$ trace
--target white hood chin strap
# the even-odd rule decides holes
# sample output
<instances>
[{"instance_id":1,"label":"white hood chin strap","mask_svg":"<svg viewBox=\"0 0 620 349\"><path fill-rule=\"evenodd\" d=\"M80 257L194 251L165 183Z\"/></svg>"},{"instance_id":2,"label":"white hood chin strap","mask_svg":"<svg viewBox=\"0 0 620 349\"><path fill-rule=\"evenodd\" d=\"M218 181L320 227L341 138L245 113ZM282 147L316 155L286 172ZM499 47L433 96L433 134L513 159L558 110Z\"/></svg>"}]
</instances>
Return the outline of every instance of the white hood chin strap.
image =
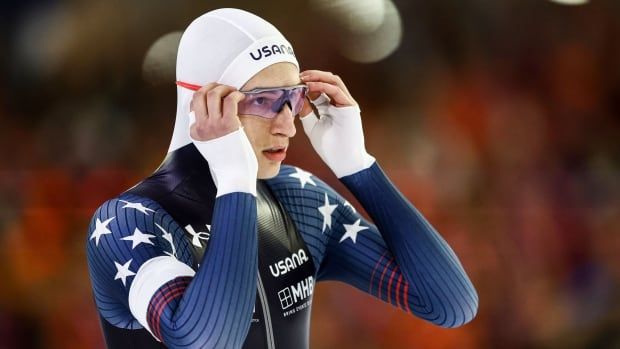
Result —
<instances>
[{"instance_id":1,"label":"white hood chin strap","mask_svg":"<svg viewBox=\"0 0 620 349\"><path fill-rule=\"evenodd\" d=\"M177 55L176 75L178 81L202 86L210 82L216 82L239 88L264 68L276 63L285 62L293 63L299 68L292 46L275 27L263 19L249 12L237 9L226 8L211 11L199 17L188 26L181 39ZM191 143L189 135L189 122L190 104L194 91L177 85L177 104L176 119L172 138L168 153Z\"/></svg>"}]
</instances>

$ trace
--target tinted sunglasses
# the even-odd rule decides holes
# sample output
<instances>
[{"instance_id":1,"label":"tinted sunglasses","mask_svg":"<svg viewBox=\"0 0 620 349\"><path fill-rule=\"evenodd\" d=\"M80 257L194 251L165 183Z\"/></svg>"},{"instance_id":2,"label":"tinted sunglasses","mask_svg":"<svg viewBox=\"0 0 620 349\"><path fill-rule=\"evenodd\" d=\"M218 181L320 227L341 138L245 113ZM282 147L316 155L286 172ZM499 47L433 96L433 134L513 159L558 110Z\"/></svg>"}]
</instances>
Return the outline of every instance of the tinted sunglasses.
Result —
<instances>
[{"instance_id":1,"label":"tinted sunglasses","mask_svg":"<svg viewBox=\"0 0 620 349\"><path fill-rule=\"evenodd\" d=\"M253 115L268 118L274 118L282 109L288 103L293 115L297 115L301 112L308 89L306 85L293 85L295 86L268 88L257 88L247 91L241 91L246 97L238 103L238 115ZM176 85L195 91L199 90L202 86L177 81Z\"/></svg>"}]
</instances>

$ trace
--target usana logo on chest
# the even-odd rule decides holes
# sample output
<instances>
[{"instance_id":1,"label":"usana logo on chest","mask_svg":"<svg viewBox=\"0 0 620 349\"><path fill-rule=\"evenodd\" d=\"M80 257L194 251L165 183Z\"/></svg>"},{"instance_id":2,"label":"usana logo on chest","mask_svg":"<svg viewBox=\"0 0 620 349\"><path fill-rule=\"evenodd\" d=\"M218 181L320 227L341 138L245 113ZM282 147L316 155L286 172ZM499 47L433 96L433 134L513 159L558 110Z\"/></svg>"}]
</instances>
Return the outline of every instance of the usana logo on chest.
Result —
<instances>
[{"instance_id":1,"label":"usana logo on chest","mask_svg":"<svg viewBox=\"0 0 620 349\"><path fill-rule=\"evenodd\" d=\"M274 277L278 277L287 273L295 269L301 265L309 260L306 253L303 249L299 249L299 251L293 254L289 257L287 257L269 266L270 271Z\"/></svg>"}]
</instances>

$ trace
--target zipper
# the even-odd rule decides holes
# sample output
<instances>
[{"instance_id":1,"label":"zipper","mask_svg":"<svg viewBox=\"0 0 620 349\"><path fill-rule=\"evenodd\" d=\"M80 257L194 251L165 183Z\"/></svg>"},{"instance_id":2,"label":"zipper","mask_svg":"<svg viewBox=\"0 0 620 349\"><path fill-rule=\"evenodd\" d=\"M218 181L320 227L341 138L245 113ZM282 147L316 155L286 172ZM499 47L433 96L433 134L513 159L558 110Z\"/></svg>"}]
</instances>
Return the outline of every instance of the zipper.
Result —
<instances>
[{"instance_id":1,"label":"zipper","mask_svg":"<svg viewBox=\"0 0 620 349\"><path fill-rule=\"evenodd\" d=\"M259 298L261 302L262 309L264 316L265 325L267 342L267 349L275 349L275 344L272 325L268 303L265 289L261 278L260 273L257 273L258 277L258 284Z\"/></svg>"}]
</instances>

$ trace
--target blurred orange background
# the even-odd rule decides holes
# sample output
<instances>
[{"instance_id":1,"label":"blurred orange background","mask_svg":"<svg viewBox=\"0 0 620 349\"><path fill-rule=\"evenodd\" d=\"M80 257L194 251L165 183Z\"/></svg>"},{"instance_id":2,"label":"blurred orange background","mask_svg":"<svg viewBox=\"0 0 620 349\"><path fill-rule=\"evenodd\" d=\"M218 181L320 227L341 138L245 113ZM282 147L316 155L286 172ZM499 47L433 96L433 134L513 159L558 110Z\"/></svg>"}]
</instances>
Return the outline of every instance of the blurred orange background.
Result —
<instances>
[{"instance_id":1,"label":"blurred orange background","mask_svg":"<svg viewBox=\"0 0 620 349\"><path fill-rule=\"evenodd\" d=\"M174 47L165 42L151 47L163 35L184 29L196 16L220 6L248 9L276 25L292 43L303 69L322 69L339 74L361 106L367 147L404 194L424 213L456 251L478 291L481 305L476 320L460 329L437 328L347 286L329 283L319 284L314 297L311 348L620 348L620 1L596 0L581 6L565 6L545 0L398 0L370 1L120 1L5 1L0 4L0 267L0 348L100 348L104 346L88 278L85 254L88 222L97 205L125 190L155 170L166 153L172 132L176 101L174 81ZM344 188L313 152L298 122L298 130L286 162L303 167L345 193Z\"/></svg>"}]
</instances>

